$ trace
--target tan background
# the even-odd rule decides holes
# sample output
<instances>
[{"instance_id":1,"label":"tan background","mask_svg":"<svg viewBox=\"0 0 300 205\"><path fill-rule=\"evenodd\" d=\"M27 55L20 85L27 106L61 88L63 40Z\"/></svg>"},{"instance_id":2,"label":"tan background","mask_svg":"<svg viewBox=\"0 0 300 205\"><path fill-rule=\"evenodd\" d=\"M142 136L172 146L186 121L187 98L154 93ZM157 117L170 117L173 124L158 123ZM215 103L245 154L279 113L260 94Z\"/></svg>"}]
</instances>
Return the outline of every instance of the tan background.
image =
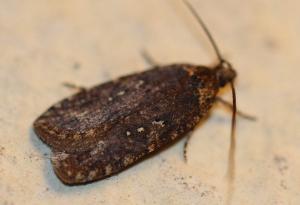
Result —
<instances>
[{"instance_id":1,"label":"tan background","mask_svg":"<svg viewBox=\"0 0 300 205\"><path fill-rule=\"evenodd\" d=\"M31 126L34 119L52 104L75 92L61 85L66 81L85 86L91 86L125 74L146 69L147 65L140 56L140 50L145 47L160 63L187 62L210 65L215 61L215 56L205 36L190 14L180 0L26 0L0 0L0 143L0 205L87 204L188 204L223 204L226 200L226 181L227 153L229 142L230 114L223 106L216 106L213 110L210 118L193 133L188 153L189 162L185 165L182 152L184 140L155 156L116 176L89 185L70 187L64 185L55 177L48 159L50 150L33 135ZM233 196L233 204L251 205L256 204L278 205L285 204L300 204L300 92L300 46L299 42L300 26L299 10L300 4L298 0L253 0L249 1L233 0L190 0L209 26L224 54L234 65L239 75L236 83L239 108L257 116L260 120L254 123L239 118L237 130L237 174L236 189ZM230 99L230 92L226 90L224 98Z\"/></svg>"}]
</instances>

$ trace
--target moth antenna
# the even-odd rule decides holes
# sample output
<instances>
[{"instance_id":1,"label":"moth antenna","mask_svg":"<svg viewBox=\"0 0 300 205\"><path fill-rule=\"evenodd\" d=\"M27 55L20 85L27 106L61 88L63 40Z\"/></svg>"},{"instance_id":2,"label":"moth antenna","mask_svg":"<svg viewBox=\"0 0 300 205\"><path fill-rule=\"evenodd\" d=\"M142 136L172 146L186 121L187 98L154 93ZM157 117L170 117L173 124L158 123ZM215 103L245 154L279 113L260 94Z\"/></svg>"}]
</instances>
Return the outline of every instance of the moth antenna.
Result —
<instances>
[{"instance_id":1,"label":"moth antenna","mask_svg":"<svg viewBox=\"0 0 300 205\"><path fill-rule=\"evenodd\" d=\"M234 190L235 170L235 160L236 140L235 132L236 128L236 115L237 111L236 100L236 95L235 88L233 82L230 82L230 84L232 92L232 105L233 109L232 111L231 130L231 135L229 153L229 157L227 174L228 180L228 191L227 204L230 204Z\"/></svg>"},{"instance_id":2,"label":"moth antenna","mask_svg":"<svg viewBox=\"0 0 300 205\"><path fill-rule=\"evenodd\" d=\"M208 28L200 16L194 8L187 0L183 0L183 1L187 7L191 12L194 17L195 17L197 21L200 25L209 39L209 40L211 43L220 62L220 63L224 62L224 59L223 59L219 49L217 45Z\"/></svg>"},{"instance_id":3,"label":"moth antenna","mask_svg":"<svg viewBox=\"0 0 300 205\"><path fill-rule=\"evenodd\" d=\"M236 139L235 133L236 127L236 116L237 112L236 99L236 94L234 85L233 81L230 81L230 84L232 92L232 111L231 128L230 143L228 165L227 175L228 179L227 201L226 205L227 204L231 204L231 202L234 190L235 170L235 161ZM225 63L231 65L228 63L224 60L218 47L208 28L202 19L198 14L194 8L187 0L183 0L183 1L188 8L196 19L206 34L214 49L219 61L220 61L220 64Z\"/></svg>"}]
</instances>

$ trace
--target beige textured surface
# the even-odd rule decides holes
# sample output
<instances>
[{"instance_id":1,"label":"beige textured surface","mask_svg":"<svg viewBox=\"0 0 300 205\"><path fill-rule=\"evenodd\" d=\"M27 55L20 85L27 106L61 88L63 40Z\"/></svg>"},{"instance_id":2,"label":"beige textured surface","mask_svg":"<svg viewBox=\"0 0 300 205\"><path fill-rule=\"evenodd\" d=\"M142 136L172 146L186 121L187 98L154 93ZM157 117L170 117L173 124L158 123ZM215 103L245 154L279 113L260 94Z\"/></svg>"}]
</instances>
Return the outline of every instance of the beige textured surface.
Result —
<instances>
[{"instance_id":1,"label":"beige textured surface","mask_svg":"<svg viewBox=\"0 0 300 205\"><path fill-rule=\"evenodd\" d=\"M216 106L209 119L193 133L188 153L189 162L185 164L182 157L183 140L174 146L118 175L86 186L69 187L62 184L53 174L49 161L43 156L49 154L49 150L32 132L31 124L36 117L53 103L74 92L62 86L62 82L66 81L85 86L91 86L128 73L145 69L147 66L139 54L140 48L147 48L158 62L167 63L184 61L210 65L214 60L215 56L206 38L180 0L29 0L25 1L11 0L0 0L0 97L0 205L87 204L188 204L224 204L226 197L226 179L227 153L229 140L230 114L221 106ZM190 0L206 21L226 57L233 63L239 74L237 82L238 105L240 109L257 115L260 120L254 123L238 118L237 137L237 174L236 187L233 197L233 204L251 205L256 204L276 205L283 204L300 204L300 108L299 104L300 48L299 41L300 25L299 10L300 4L298 0L253 0L249 1L231 0ZM228 89L224 94L226 99L230 97Z\"/></svg>"}]
</instances>

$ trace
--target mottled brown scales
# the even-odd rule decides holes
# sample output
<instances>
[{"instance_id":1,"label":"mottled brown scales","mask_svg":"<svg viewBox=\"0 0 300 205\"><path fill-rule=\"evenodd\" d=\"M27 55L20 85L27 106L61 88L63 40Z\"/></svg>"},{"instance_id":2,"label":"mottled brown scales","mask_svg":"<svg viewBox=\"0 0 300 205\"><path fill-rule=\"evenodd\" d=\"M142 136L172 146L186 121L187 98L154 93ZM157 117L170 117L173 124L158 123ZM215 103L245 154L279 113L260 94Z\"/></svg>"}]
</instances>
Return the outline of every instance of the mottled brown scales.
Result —
<instances>
[{"instance_id":1,"label":"mottled brown scales","mask_svg":"<svg viewBox=\"0 0 300 205\"><path fill-rule=\"evenodd\" d=\"M90 89L85 89L74 95L65 99L51 107L34 122L34 129L36 133L53 151L52 163L56 174L65 184L81 184L101 179L120 172L144 157L163 148L175 140L182 137L196 126L200 119L206 115L213 103L219 88L224 85L235 77L235 72L230 69L225 69L219 66L213 69L207 67L184 64L177 64L168 66L156 67L147 71L126 76L94 87Z\"/></svg>"}]
</instances>

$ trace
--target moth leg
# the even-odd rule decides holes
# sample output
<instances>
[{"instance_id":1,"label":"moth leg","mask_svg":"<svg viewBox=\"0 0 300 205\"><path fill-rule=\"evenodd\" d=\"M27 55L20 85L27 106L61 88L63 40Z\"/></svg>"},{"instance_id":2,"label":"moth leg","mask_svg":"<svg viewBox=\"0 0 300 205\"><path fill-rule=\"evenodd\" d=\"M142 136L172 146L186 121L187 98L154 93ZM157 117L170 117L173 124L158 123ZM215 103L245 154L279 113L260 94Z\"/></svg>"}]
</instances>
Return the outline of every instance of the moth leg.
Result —
<instances>
[{"instance_id":1,"label":"moth leg","mask_svg":"<svg viewBox=\"0 0 300 205\"><path fill-rule=\"evenodd\" d=\"M236 114L241 117L248 120L255 121L257 118L256 117L245 113L239 110L238 109ZM232 104L229 102L228 102L225 100L217 96L216 99L219 102L226 106L230 109L232 110L233 108Z\"/></svg>"},{"instance_id":2,"label":"moth leg","mask_svg":"<svg viewBox=\"0 0 300 205\"><path fill-rule=\"evenodd\" d=\"M154 59L148 52L147 50L143 49L141 51L141 55L145 61L145 62L151 66L155 66L159 65Z\"/></svg>"},{"instance_id":3,"label":"moth leg","mask_svg":"<svg viewBox=\"0 0 300 205\"><path fill-rule=\"evenodd\" d=\"M86 88L81 86L76 85L76 84L69 82L63 82L62 85L70 89L79 91L80 92L86 90Z\"/></svg>"},{"instance_id":4,"label":"moth leg","mask_svg":"<svg viewBox=\"0 0 300 205\"><path fill-rule=\"evenodd\" d=\"M183 153L184 157L184 160L186 164L187 162L187 149L189 144L190 138L191 140L191 136L189 133L188 135L185 142L184 147Z\"/></svg>"}]
</instances>

